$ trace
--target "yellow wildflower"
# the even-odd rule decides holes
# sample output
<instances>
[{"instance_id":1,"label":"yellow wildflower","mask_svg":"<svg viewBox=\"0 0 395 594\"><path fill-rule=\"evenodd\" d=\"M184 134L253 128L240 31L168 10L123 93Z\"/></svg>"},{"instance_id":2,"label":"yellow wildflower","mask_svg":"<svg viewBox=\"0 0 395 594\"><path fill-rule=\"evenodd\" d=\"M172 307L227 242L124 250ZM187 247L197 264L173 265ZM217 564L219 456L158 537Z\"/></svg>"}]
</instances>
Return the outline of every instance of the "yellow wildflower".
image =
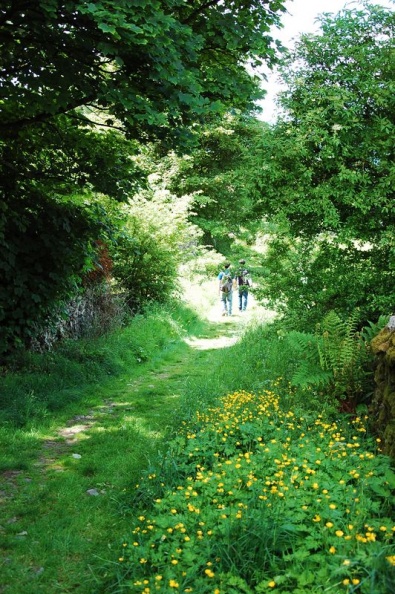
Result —
<instances>
[{"instance_id":1,"label":"yellow wildflower","mask_svg":"<svg viewBox=\"0 0 395 594\"><path fill-rule=\"evenodd\" d=\"M376 540L376 536L375 533L371 532L366 532L366 534L365 535L368 541L373 542Z\"/></svg>"}]
</instances>

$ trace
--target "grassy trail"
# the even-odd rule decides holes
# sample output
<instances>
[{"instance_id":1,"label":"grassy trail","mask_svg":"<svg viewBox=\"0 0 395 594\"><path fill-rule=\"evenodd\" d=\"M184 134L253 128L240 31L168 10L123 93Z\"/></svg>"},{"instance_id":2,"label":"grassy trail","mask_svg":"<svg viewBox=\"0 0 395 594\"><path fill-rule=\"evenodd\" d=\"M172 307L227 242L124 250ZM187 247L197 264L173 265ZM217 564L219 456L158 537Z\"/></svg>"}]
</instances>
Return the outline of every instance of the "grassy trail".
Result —
<instances>
[{"instance_id":1,"label":"grassy trail","mask_svg":"<svg viewBox=\"0 0 395 594\"><path fill-rule=\"evenodd\" d=\"M50 594L76 592L83 594L103 593L103 584L117 559L119 543L129 524L128 489L138 481L142 471L149 469L150 463L165 446L167 431L177 427L177 404L180 396L188 387L189 382L209 373L220 350L234 343L242 327L237 317L207 321L201 333L176 343L155 362L141 364L138 375L113 379L106 384L95 388L94 405L83 407L67 421L53 425L45 434L19 431L15 436L14 448L20 444L22 461L17 468L7 470L1 474L0 494L1 512L0 535L4 548L0 566L0 592L8 594Z\"/></svg>"}]
</instances>

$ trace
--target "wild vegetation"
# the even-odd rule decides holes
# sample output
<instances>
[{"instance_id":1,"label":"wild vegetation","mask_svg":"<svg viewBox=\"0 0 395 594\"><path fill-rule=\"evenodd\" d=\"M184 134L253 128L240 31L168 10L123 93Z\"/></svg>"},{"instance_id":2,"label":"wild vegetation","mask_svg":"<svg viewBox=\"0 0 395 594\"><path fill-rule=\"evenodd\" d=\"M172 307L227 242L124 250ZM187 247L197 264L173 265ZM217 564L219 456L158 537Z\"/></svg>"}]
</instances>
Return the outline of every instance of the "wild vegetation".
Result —
<instances>
[{"instance_id":1,"label":"wild vegetation","mask_svg":"<svg viewBox=\"0 0 395 594\"><path fill-rule=\"evenodd\" d=\"M146 185L147 175L153 172L152 165L141 157L147 144L152 143L163 154L169 150L190 151L199 139L200 123L212 117L220 118L230 110L252 112L256 99L262 96L258 75L249 74L245 67L247 61L254 72L264 62L270 64L276 59L276 46L269 32L271 26L279 23L279 16L284 9L281 0L271 0L267 3L231 1L186 3L182 0L118 2L103 0L88 3L80 1L39 0L32 5L8 0L0 8L1 45L0 134L2 197L0 225L1 264L0 271L1 353L7 353L20 344L27 344L37 325L45 322L59 303L76 295L83 286L85 273L95 267L97 240L117 245L119 219L114 205L130 198ZM144 252L146 239L132 235L128 238L138 252ZM120 224L126 242L127 230Z\"/></svg>"},{"instance_id":2,"label":"wild vegetation","mask_svg":"<svg viewBox=\"0 0 395 594\"><path fill-rule=\"evenodd\" d=\"M392 507L395 475L371 407L375 383L371 342L393 314L395 262L393 195L394 157L394 12L365 2L322 19L319 34L301 36L292 51L281 48L270 28L281 23L282 1L150 1L92 2L40 0L33 4L7 1L0 7L0 141L1 165L0 240L0 428L4 551L0 592L8 594L197 592L201 594L281 593L388 594L395 592L395 519ZM210 319L217 293L216 276L225 258L234 262L245 257L254 282L251 293L254 315ZM275 125L257 119L256 100L263 95L259 67L279 65L286 88L279 98L280 113ZM217 346L224 338L227 349L198 350L198 343Z\"/></svg>"}]
</instances>

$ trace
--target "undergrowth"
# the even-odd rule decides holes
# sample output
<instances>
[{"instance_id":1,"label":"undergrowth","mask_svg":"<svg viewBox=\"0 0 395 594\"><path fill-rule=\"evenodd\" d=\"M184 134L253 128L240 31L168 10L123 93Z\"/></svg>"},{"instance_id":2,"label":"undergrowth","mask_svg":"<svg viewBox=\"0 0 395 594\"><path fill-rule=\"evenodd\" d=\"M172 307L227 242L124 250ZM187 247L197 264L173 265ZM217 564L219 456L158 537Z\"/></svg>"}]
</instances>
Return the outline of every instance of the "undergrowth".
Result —
<instances>
[{"instance_id":1,"label":"undergrowth","mask_svg":"<svg viewBox=\"0 0 395 594\"><path fill-rule=\"evenodd\" d=\"M7 512L5 528L6 578L15 582L8 592L18 594L78 591L82 594L194 592L200 594L265 594L274 590L284 594L352 594L390 594L395 592L394 518L389 505L395 486L390 460L380 454L380 443L368 436L368 416L362 411L352 418L340 414L337 400L318 385L299 387L290 383L300 364L281 324L250 324L242 334L235 319L226 321L230 331L239 332L239 340L228 348L194 352L182 341L188 332L218 338L225 327L201 322L194 312L178 304L171 309L153 309L145 316L136 317L131 326L100 340L70 342L45 355L25 355L14 361L14 369L3 376L0 442L4 453L1 467L7 479L4 492ZM94 423L66 452L64 438L51 441L54 427L73 416L76 423ZM37 458L47 443L55 452L53 463L49 457L37 467ZM158 371L159 362L165 363L166 374ZM93 489L96 496L87 497L86 492Z\"/></svg>"},{"instance_id":2,"label":"undergrowth","mask_svg":"<svg viewBox=\"0 0 395 594\"><path fill-rule=\"evenodd\" d=\"M119 554L118 582L114 591L139 594L185 592L204 594L266 594L273 591L283 594L334 593L389 594L395 592L395 515L390 501L395 489L395 477L388 458L380 455L376 442L366 434L366 418L342 419L336 422L328 420L326 416L291 410L282 404L276 384L258 394L240 391L226 395L215 405L195 413L170 444L168 455L158 472L150 471L141 485L137 485L130 505L137 506L133 528L125 536ZM151 505L142 504L141 493L151 492Z\"/></svg>"},{"instance_id":3,"label":"undergrowth","mask_svg":"<svg viewBox=\"0 0 395 594\"><path fill-rule=\"evenodd\" d=\"M348 416L341 413L336 390L327 391L311 377L311 383L298 387L291 383L300 363L281 323L264 326L258 323L250 326L235 345L216 354L207 375L189 379L179 407L181 429L175 433L166 452L146 472L142 481L126 497L124 504L135 510L133 530L126 533L119 552L117 576L105 591L148 594L154 592L196 592L200 594L265 594L274 591L284 594L332 593L389 594L395 592L395 517L390 502L395 490L395 478L390 459L380 454L380 441L369 435L369 420L366 407L361 406L359 415Z\"/></svg>"}]
</instances>

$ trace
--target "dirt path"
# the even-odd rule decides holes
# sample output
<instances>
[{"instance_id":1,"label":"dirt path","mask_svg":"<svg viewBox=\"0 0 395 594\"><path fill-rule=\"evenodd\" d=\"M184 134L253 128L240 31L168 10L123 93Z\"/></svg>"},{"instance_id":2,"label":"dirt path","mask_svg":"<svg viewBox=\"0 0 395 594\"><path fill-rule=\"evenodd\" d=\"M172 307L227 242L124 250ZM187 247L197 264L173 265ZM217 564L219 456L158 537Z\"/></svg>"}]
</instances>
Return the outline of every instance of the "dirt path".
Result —
<instances>
[{"instance_id":1,"label":"dirt path","mask_svg":"<svg viewBox=\"0 0 395 594\"><path fill-rule=\"evenodd\" d=\"M57 432L44 442L41 460L42 465L48 463L53 464L57 453L62 455L66 453L67 446L72 449L84 435L88 434L97 423L103 423L104 417L113 419L122 414L132 411L135 406L135 399L148 394L153 394L159 391L167 398L174 398L185 383L185 378L191 376L191 369L195 375L200 369L200 373L205 374L213 350L228 348L237 342L248 325L253 324L256 320L270 319L272 313L258 306L251 295L249 309L245 312L238 312L236 300L234 300L234 306L236 310L231 317L222 317L219 302L210 303L206 310L207 322L204 333L199 336L192 335L185 338L185 343L190 349L181 349L176 361L163 361L147 375L142 375L126 385L121 398L106 399L101 406L87 411L70 419L66 426L58 428ZM193 364L197 356L199 365Z\"/></svg>"}]
</instances>

